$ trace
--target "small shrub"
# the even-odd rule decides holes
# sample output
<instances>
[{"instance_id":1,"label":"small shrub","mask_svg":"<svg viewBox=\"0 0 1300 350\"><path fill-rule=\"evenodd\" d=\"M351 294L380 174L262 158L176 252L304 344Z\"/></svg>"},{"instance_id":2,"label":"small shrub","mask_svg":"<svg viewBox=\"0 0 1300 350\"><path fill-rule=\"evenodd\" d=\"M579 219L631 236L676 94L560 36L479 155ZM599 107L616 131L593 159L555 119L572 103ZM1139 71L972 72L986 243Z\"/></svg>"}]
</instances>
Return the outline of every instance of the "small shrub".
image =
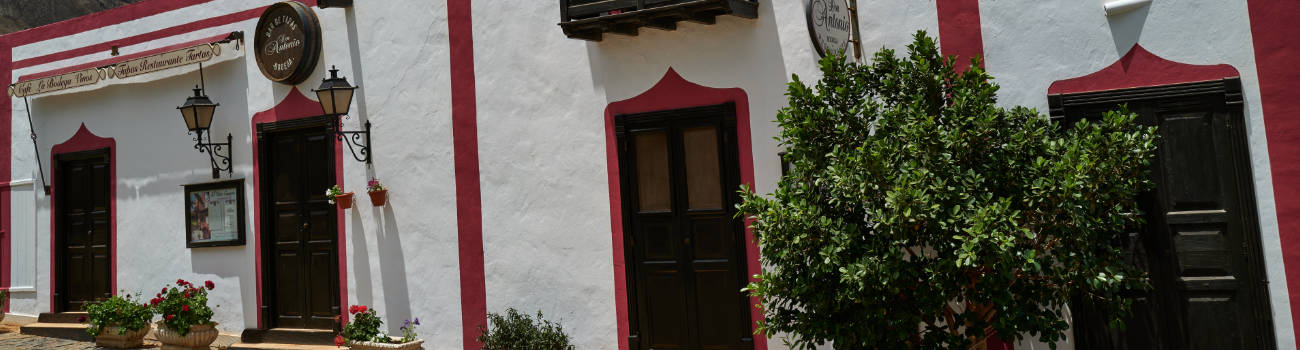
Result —
<instances>
[{"instance_id":1,"label":"small shrub","mask_svg":"<svg viewBox=\"0 0 1300 350\"><path fill-rule=\"evenodd\" d=\"M542 350L566 350L575 348L570 343L569 335L565 334L561 325L543 319L542 313L538 310L536 322L527 315L518 313L514 308L508 308L504 316L494 313L489 313L488 318L491 328L480 327L480 334L477 340L482 343L485 350L512 350L519 349Z\"/></svg>"},{"instance_id":2,"label":"small shrub","mask_svg":"<svg viewBox=\"0 0 1300 350\"><path fill-rule=\"evenodd\" d=\"M128 293L125 297L116 295L104 300L87 304L85 310L89 316L82 316L81 320L88 320L89 325L86 332L92 336L99 336L104 327L113 326L121 327L116 332L120 335L146 328L153 317L154 312L148 304L139 301Z\"/></svg>"},{"instance_id":3,"label":"small shrub","mask_svg":"<svg viewBox=\"0 0 1300 350\"><path fill-rule=\"evenodd\" d=\"M163 317L162 321L165 326L183 336L187 334L191 326L209 324L214 313L212 309L207 304L208 299L207 292L216 287L212 281L206 281L204 287L196 287L191 283L178 278L175 286L165 286L150 303L155 311Z\"/></svg>"},{"instance_id":4,"label":"small shrub","mask_svg":"<svg viewBox=\"0 0 1300 350\"><path fill-rule=\"evenodd\" d=\"M354 305L349 307L349 313L353 315L351 322L343 322L342 317L336 317L336 321L342 324L342 332L335 339L335 345L342 346L348 341L357 342L368 342L398 344L416 341L418 336L414 327L420 324L419 319L406 320L401 328L404 337L395 339L380 331L383 321L378 317L377 312L363 305Z\"/></svg>"}]
</instances>

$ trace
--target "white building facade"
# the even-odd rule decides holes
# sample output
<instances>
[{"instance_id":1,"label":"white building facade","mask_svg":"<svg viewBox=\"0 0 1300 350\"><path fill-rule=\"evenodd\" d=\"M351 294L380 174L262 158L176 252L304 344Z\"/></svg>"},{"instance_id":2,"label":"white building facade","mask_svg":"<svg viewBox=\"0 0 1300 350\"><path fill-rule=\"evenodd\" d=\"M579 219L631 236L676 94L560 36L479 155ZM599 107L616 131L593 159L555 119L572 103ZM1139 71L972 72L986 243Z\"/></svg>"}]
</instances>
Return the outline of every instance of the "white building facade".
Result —
<instances>
[{"instance_id":1,"label":"white building facade","mask_svg":"<svg viewBox=\"0 0 1300 350\"><path fill-rule=\"evenodd\" d=\"M0 286L13 294L6 314L31 316L72 311L92 296L153 291L178 278L217 283L211 294L222 333L238 334L278 328L327 328L353 304L376 308L394 333L404 319L420 317L426 348L472 348L486 314L512 307L560 321L579 349L711 348L781 349L782 338L751 334L760 313L738 288L761 267L754 239L732 216L737 185L770 193L781 175L776 117L792 74L812 82L819 74L804 0L599 1L346 1L295 1L319 22L319 40L305 34L319 48L290 84L270 80L259 62L259 22L275 2L247 0L147 1L0 37L0 71L12 84L9 99L0 99L0 159ZM1291 285L1300 269L1300 141L1292 115L1300 106L1288 78L1300 77L1290 18L1300 6L1239 1L857 1L856 12L864 58L880 48L903 49L917 29L938 37L943 52L964 61L976 55L1001 86L1001 104L1029 106L1061 120L1076 120L1109 103L1143 105L1161 122L1200 118L1184 126L1188 143L1165 147L1170 173L1200 176L1164 178L1169 257L1150 264L1168 264L1172 308L1153 323L1182 325L1146 333L1187 346L1296 347ZM176 111L197 84L218 107L204 141L221 142L230 134L229 165L198 150ZM339 135L312 92L333 68L358 88L338 131L371 131L367 141ZM226 187L224 206L205 202L202 215L227 221L200 222L191 193ZM357 195L349 210L325 202L324 193L332 184ZM196 48L206 52L135 71L121 68ZM374 205L364 193L369 179L378 179L389 190L384 205ZM1087 331L1061 345L1097 348ZM1229 319L1240 328L1198 329L1206 321ZM202 226L220 226L236 235L213 237ZM1043 348L1027 340L1003 347Z\"/></svg>"}]
</instances>

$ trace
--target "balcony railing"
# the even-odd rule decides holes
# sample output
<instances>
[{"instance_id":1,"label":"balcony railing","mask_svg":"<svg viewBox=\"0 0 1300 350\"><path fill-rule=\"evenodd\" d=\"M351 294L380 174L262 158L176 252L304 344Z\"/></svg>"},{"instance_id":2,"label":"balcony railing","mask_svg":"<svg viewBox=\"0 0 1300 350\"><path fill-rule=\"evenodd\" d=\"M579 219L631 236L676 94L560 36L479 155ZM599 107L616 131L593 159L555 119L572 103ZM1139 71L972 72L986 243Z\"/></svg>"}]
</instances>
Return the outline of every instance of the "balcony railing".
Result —
<instances>
[{"instance_id":1,"label":"balcony railing","mask_svg":"<svg viewBox=\"0 0 1300 350\"><path fill-rule=\"evenodd\" d=\"M717 16L730 15L745 18L757 18L758 0L560 0L561 10L561 20L559 24L567 37L586 40L599 41L603 39L603 33L637 36L641 27L648 27L663 30L675 30L678 21L687 21L714 25Z\"/></svg>"}]
</instances>

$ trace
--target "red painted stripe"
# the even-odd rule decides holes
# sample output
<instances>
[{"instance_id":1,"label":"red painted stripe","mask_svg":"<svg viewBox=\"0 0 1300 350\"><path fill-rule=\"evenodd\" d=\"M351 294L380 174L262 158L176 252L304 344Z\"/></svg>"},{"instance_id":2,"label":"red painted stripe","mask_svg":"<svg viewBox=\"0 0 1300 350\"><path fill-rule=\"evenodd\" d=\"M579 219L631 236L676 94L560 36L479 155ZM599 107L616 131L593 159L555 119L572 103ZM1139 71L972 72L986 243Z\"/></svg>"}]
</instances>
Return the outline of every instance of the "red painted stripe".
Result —
<instances>
[{"instance_id":1,"label":"red painted stripe","mask_svg":"<svg viewBox=\"0 0 1300 350\"><path fill-rule=\"evenodd\" d=\"M96 53L108 53L113 46L122 47L139 44L159 39L210 28L258 18L266 7L261 7L220 16L200 20L119 39L78 48L25 59L14 62L14 69L18 69Z\"/></svg>"},{"instance_id":2,"label":"red painted stripe","mask_svg":"<svg viewBox=\"0 0 1300 350\"><path fill-rule=\"evenodd\" d=\"M193 46L221 41L230 37L231 33L225 33L216 36L175 44L135 53L87 63L61 68L43 72L24 75L19 78L20 82L48 77L85 69L105 66L169 51Z\"/></svg>"},{"instance_id":3,"label":"red painted stripe","mask_svg":"<svg viewBox=\"0 0 1300 350\"><path fill-rule=\"evenodd\" d=\"M1291 309L1291 316L1296 327L1295 331L1300 334L1300 270L1300 117L1300 89L1296 89L1296 82L1300 80L1300 46L1295 45L1295 38L1300 37L1300 27L1295 24L1295 15L1300 13L1300 1L1248 1L1257 73L1271 169L1278 225ZM1289 344L1278 344L1283 347L1295 345Z\"/></svg>"},{"instance_id":4,"label":"red painted stripe","mask_svg":"<svg viewBox=\"0 0 1300 350\"><path fill-rule=\"evenodd\" d=\"M11 209L11 197L8 187L0 196L0 232L4 233L0 238L0 268L0 289L7 290L11 284L10 276L12 264L11 259ZM0 116L0 136L7 140L12 140L12 98L0 98ZM14 141L0 143L0 182L11 182L12 148ZM11 72L9 68L11 61L11 46L6 38L0 35L0 81L11 82ZM0 312L8 312L10 306L6 303ZM39 182L33 186L43 186Z\"/></svg>"},{"instance_id":5,"label":"red painted stripe","mask_svg":"<svg viewBox=\"0 0 1300 350\"><path fill-rule=\"evenodd\" d=\"M14 46L19 46L50 39L84 32L110 25L118 24L174 10L209 2L213 0L148 0L90 14L84 16L4 35L8 42Z\"/></svg>"},{"instance_id":6,"label":"red painted stripe","mask_svg":"<svg viewBox=\"0 0 1300 350\"><path fill-rule=\"evenodd\" d=\"M982 37L978 0L938 0L936 4L938 17L939 35L939 44L944 56L957 56L954 66L958 71L963 71L970 66L970 58L981 57L980 67L983 67L982 58L983 54Z\"/></svg>"},{"instance_id":7,"label":"red painted stripe","mask_svg":"<svg viewBox=\"0 0 1300 350\"><path fill-rule=\"evenodd\" d=\"M486 303L478 149L474 65L470 0L449 0L447 5L450 52L450 76L452 108L452 126L455 174L461 295L461 308L465 349L478 349L482 346L477 340L478 328L486 325Z\"/></svg>"}]
</instances>

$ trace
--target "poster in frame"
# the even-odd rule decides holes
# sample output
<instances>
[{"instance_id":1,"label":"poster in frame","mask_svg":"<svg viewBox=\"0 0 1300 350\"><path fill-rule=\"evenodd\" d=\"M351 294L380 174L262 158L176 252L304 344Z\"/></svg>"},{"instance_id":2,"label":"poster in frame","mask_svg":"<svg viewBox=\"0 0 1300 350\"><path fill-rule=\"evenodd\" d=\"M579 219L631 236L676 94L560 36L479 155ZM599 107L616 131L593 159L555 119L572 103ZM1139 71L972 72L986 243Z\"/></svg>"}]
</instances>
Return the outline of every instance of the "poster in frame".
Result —
<instances>
[{"instance_id":1,"label":"poster in frame","mask_svg":"<svg viewBox=\"0 0 1300 350\"><path fill-rule=\"evenodd\" d=\"M184 185L184 201L186 229L185 235L187 248L245 245L245 200L243 179L222 181Z\"/></svg>"}]
</instances>

